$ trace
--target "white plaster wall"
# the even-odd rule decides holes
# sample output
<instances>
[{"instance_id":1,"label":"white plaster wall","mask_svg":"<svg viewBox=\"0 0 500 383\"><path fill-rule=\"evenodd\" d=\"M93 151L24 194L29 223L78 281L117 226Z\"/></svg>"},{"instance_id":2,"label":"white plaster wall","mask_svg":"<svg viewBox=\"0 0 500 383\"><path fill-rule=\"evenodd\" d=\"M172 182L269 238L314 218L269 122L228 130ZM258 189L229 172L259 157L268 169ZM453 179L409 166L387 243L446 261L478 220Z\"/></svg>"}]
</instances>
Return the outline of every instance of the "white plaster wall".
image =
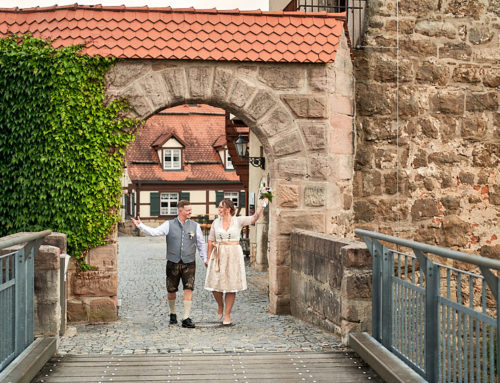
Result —
<instances>
[{"instance_id":1,"label":"white plaster wall","mask_svg":"<svg viewBox=\"0 0 500 383\"><path fill-rule=\"evenodd\" d=\"M205 203L206 201L206 191L204 190L191 190L187 192L191 193L190 194L190 202L195 203Z\"/></svg>"},{"instance_id":2,"label":"white plaster wall","mask_svg":"<svg viewBox=\"0 0 500 383\"><path fill-rule=\"evenodd\" d=\"M206 209L204 205L192 205L192 217L195 217L202 216L206 215Z\"/></svg>"},{"instance_id":3,"label":"white plaster wall","mask_svg":"<svg viewBox=\"0 0 500 383\"><path fill-rule=\"evenodd\" d=\"M141 191L140 194L140 200L141 204L144 203L150 204L150 191L144 192L146 191ZM141 206L141 210L142 212L142 208Z\"/></svg>"},{"instance_id":4,"label":"white plaster wall","mask_svg":"<svg viewBox=\"0 0 500 383\"><path fill-rule=\"evenodd\" d=\"M272 11L277 10L281 10L291 1L289 0L270 0L269 3L269 10Z\"/></svg>"}]
</instances>

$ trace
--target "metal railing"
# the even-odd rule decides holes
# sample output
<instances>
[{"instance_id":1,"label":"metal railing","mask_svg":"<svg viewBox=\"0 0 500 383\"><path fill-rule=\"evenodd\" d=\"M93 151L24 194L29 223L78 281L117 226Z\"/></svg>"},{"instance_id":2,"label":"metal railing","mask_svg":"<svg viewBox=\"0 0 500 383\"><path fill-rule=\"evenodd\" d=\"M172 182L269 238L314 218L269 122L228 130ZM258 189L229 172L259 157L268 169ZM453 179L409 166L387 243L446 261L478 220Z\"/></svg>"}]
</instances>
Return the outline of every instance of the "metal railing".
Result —
<instances>
[{"instance_id":1,"label":"metal railing","mask_svg":"<svg viewBox=\"0 0 500 383\"><path fill-rule=\"evenodd\" d=\"M282 10L287 11L323 12L334 13L339 13L346 12L347 21L347 25L352 46L355 49L359 48L362 44L362 36L364 32L364 27L365 13L367 0L293 0Z\"/></svg>"},{"instance_id":2,"label":"metal railing","mask_svg":"<svg viewBox=\"0 0 500 383\"><path fill-rule=\"evenodd\" d=\"M429 382L498 382L500 363L497 350L500 339L499 299L500 279L497 274L500 269L500 261L472 255L378 233L357 229L355 233L362 236L373 258L372 336ZM414 255L389 248L380 241L411 249ZM440 264L430 259L431 253L433 258L442 257L447 265ZM478 269L482 275L474 273Z\"/></svg>"},{"instance_id":3,"label":"metal railing","mask_svg":"<svg viewBox=\"0 0 500 383\"><path fill-rule=\"evenodd\" d=\"M7 237L0 239L0 255L0 269L0 372L13 360L25 350L34 340L33 322L34 310L34 256L45 237L51 233L49 230L40 232L24 234L14 237ZM19 245L24 245L18 249L8 252L4 250Z\"/></svg>"}]
</instances>

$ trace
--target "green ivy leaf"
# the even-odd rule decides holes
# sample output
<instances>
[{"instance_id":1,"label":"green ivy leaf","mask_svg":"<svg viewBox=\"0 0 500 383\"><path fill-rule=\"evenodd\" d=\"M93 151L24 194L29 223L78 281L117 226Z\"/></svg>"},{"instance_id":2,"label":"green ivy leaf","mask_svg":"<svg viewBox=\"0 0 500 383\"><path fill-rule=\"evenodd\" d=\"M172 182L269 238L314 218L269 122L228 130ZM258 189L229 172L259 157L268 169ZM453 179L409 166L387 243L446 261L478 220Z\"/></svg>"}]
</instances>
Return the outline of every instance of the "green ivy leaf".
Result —
<instances>
[{"instance_id":1,"label":"green ivy leaf","mask_svg":"<svg viewBox=\"0 0 500 383\"><path fill-rule=\"evenodd\" d=\"M140 122L134 119L124 118L127 103L123 101L114 101L105 106L105 74L116 61L110 58L92 57L79 53L83 46L73 46L55 49L48 42L30 35L12 36L0 39L0 157L0 177L3 186L0 191L0 214L2 221L0 236L22 231L35 231L47 229L68 234L68 251L78 259L83 269L87 268L84 255L89 249L104 244L106 238L112 231L119 217L116 213L119 204L120 178L125 150L131 141Z\"/></svg>"}]
</instances>

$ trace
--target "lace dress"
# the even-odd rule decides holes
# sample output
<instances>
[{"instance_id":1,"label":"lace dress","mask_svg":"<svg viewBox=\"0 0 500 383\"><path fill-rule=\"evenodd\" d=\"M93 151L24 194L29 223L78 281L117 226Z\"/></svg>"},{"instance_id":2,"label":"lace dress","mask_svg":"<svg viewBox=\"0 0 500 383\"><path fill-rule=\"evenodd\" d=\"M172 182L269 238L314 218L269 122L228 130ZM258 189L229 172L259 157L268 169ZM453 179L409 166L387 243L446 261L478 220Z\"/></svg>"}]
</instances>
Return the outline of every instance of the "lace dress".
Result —
<instances>
[{"instance_id":1,"label":"lace dress","mask_svg":"<svg viewBox=\"0 0 500 383\"><path fill-rule=\"evenodd\" d=\"M231 217L231 223L227 231L222 228L222 220L219 218L215 219L212 224L208 239L213 242L214 246L210 258L208 265L205 283L205 290L224 292L237 292L247 289L243 250L239 244L242 226L243 227L251 224L251 216L237 217Z\"/></svg>"}]
</instances>

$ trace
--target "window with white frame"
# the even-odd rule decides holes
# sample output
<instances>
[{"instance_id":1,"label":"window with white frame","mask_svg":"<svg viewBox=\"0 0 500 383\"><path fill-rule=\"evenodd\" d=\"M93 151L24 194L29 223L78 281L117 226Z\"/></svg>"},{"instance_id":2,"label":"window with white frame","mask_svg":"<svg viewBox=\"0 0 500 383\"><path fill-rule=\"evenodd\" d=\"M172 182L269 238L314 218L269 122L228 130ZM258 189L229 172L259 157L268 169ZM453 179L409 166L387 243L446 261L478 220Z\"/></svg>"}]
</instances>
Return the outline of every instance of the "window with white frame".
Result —
<instances>
[{"instance_id":1,"label":"window with white frame","mask_svg":"<svg viewBox=\"0 0 500 383\"><path fill-rule=\"evenodd\" d=\"M163 149L164 157L163 166L164 170L177 170L181 169L181 149Z\"/></svg>"},{"instance_id":2,"label":"window with white frame","mask_svg":"<svg viewBox=\"0 0 500 383\"><path fill-rule=\"evenodd\" d=\"M160 215L176 215L178 214L178 210L177 206L179 198L179 194L177 193L161 193L160 196Z\"/></svg>"},{"instance_id":3,"label":"window with white frame","mask_svg":"<svg viewBox=\"0 0 500 383\"><path fill-rule=\"evenodd\" d=\"M225 150L225 169L228 170L234 170L234 167L230 159L229 151L226 148Z\"/></svg>"},{"instance_id":4,"label":"window with white frame","mask_svg":"<svg viewBox=\"0 0 500 383\"><path fill-rule=\"evenodd\" d=\"M237 192L225 192L224 194L224 198L226 199L230 199L233 203L235 207L238 207L239 205L239 193Z\"/></svg>"}]
</instances>

